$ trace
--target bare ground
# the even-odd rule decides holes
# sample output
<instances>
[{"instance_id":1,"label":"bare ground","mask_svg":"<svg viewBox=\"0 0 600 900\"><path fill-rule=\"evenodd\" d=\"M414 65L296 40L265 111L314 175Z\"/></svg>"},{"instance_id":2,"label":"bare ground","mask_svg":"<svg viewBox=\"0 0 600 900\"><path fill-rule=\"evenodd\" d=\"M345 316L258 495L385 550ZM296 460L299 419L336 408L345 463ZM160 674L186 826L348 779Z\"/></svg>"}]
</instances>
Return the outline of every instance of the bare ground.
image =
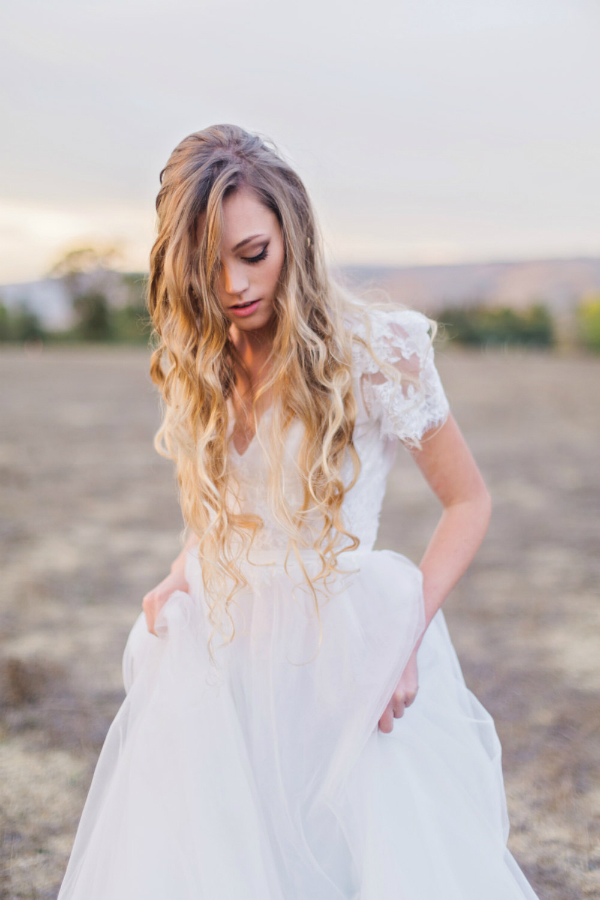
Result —
<instances>
[{"instance_id":1,"label":"bare ground","mask_svg":"<svg viewBox=\"0 0 600 900\"><path fill-rule=\"evenodd\" d=\"M127 634L139 612L142 595L164 575L178 548L181 523L171 465L156 455L151 440L158 421L157 397L147 375L148 357L144 350L95 349L31 352L5 348L0 355L2 394L0 453L1 540L0 667L0 899L47 900L55 898L103 738L123 698L121 659ZM437 361L450 403L494 498L493 520L475 562L445 604L447 618L468 684L495 718L501 742L512 830L509 844L542 900L600 899L600 608L599 359L520 351L470 352L438 349ZM400 551L418 563L441 510L408 454L401 451L390 481L378 544Z\"/></svg>"}]
</instances>

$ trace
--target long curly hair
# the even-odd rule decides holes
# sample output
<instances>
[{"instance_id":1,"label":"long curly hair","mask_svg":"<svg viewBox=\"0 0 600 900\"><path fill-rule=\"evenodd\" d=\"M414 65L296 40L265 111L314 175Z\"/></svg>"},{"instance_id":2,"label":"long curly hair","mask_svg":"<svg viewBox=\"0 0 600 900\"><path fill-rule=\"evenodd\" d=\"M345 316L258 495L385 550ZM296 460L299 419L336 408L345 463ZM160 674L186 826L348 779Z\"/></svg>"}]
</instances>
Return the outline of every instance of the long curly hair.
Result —
<instances>
[{"instance_id":1,"label":"long curly hair","mask_svg":"<svg viewBox=\"0 0 600 900\"><path fill-rule=\"evenodd\" d=\"M277 218L284 241L284 259L275 302L274 336L268 376L254 399L271 390L273 401L268 443L269 467L268 499L272 513L289 538L288 548L299 562L318 611L317 584L325 585L338 570L338 554L357 548L360 541L346 530L342 517L344 497L359 475L360 463L353 441L357 405L352 386L352 337L343 319L349 308L362 309L362 303L332 277L325 264L322 239L305 186L271 141L227 123L190 134L178 144L160 175L161 186L156 201L159 231L151 252L148 303L156 341L151 361L151 376L163 395L163 420L154 440L157 451L176 463L180 504L186 525L198 538L198 551L212 631L208 646L217 632L228 644L236 634L230 607L238 591L248 585L241 564L263 523L260 517L239 511L228 461L229 400L235 384L236 352L218 294L223 200L233 192L248 187ZM282 463L287 433L295 418L304 426L298 461L305 493L300 508L292 508L284 490ZM315 549L321 562L319 573L310 577L302 561L301 548ZM345 484L341 471L348 453L352 462L350 480ZM398 371L382 362L381 368L398 383ZM203 235L198 239L197 223L203 215ZM316 510L320 527L310 528Z\"/></svg>"}]
</instances>

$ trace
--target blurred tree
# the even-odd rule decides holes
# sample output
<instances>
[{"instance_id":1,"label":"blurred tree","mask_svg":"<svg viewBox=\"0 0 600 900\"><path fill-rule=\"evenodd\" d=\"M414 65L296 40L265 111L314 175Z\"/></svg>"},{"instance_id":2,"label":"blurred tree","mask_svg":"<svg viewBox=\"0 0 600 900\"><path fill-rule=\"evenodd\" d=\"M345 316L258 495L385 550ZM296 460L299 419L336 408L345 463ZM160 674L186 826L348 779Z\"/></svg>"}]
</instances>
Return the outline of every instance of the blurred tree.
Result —
<instances>
[{"instance_id":1,"label":"blurred tree","mask_svg":"<svg viewBox=\"0 0 600 900\"><path fill-rule=\"evenodd\" d=\"M122 280L122 275L116 271L116 266L122 257L122 250L116 245L86 245L73 247L65 251L50 268L48 275L62 280L70 298L76 323L75 332L78 337L90 340L107 340L112 335L110 302L115 300L115 287L118 294L123 293L119 290Z\"/></svg>"},{"instance_id":2,"label":"blurred tree","mask_svg":"<svg viewBox=\"0 0 600 900\"><path fill-rule=\"evenodd\" d=\"M32 341L41 340L44 336L44 331L39 318L25 303L21 303L12 311L11 320L11 328L14 339L18 341Z\"/></svg>"},{"instance_id":3,"label":"blurred tree","mask_svg":"<svg viewBox=\"0 0 600 900\"><path fill-rule=\"evenodd\" d=\"M15 307L11 309L0 303L0 341L5 342L11 341L15 342L36 341L45 338L45 332L38 316L27 306L25 302L21 302Z\"/></svg>"},{"instance_id":4,"label":"blurred tree","mask_svg":"<svg viewBox=\"0 0 600 900\"><path fill-rule=\"evenodd\" d=\"M0 342L5 342L11 340L11 333L9 312L4 304L0 301Z\"/></svg>"},{"instance_id":5,"label":"blurred tree","mask_svg":"<svg viewBox=\"0 0 600 900\"><path fill-rule=\"evenodd\" d=\"M445 326L445 331L449 339L470 345L495 345L516 344L543 347L553 346L555 342L555 332L552 317L548 309L542 304L538 303L521 312L510 307L490 306L479 304L468 307L445 307L436 316L437 320Z\"/></svg>"},{"instance_id":6,"label":"blurred tree","mask_svg":"<svg viewBox=\"0 0 600 900\"><path fill-rule=\"evenodd\" d=\"M144 308L146 307L146 295L148 280L149 276L145 273L123 273L122 277L129 290L130 304L134 306L138 306Z\"/></svg>"},{"instance_id":7,"label":"blurred tree","mask_svg":"<svg viewBox=\"0 0 600 900\"><path fill-rule=\"evenodd\" d=\"M582 299L576 308L576 312L577 332L579 341L589 349L600 352L600 295Z\"/></svg>"},{"instance_id":8,"label":"blurred tree","mask_svg":"<svg viewBox=\"0 0 600 900\"><path fill-rule=\"evenodd\" d=\"M106 341L114 338L114 327L110 308L106 297L98 291L90 291L74 297L73 307L76 318L75 332L77 336L84 340L91 341Z\"/></svg>"},{"instance_id":9,"label":"blurred tree","mask_svg":"<svg viewBox=\"0 0 600 900\"><path fill-rule=\"evenodd\" d=\"M120 341L133 342L148 343L151 330L151 320L147 312L145 305L139 303L137 304L131 304L113 311L113 319L116 339Z\"/></svg>"},{"instance_id":10,"label":"blurred tree","mask_svg":"<svg viewBox=\"0 0 600 900\"><path fill-rule=\"evenodd\" d=\"M127 303L114 310L114 320L117 339L129 342L142 342L147 343L152 329L152 324L148 312L146 302L146 293L148 277L146 273L123 273L122 280L127 289Z\"/></svg>"},{"instance_id":11,"label":"blurred tree","mask_svg":"<svg viewBox=\"0 0 600 900\"><path fill-rule=\"evenodd\" d=\"M49 277L57 277L68 278L98 270L112 270L122 258L122 249L117 245L108 245L102 246L85 245L70 248L64 251L57 259L48 271Z\"/></svg>"}]
</instances>

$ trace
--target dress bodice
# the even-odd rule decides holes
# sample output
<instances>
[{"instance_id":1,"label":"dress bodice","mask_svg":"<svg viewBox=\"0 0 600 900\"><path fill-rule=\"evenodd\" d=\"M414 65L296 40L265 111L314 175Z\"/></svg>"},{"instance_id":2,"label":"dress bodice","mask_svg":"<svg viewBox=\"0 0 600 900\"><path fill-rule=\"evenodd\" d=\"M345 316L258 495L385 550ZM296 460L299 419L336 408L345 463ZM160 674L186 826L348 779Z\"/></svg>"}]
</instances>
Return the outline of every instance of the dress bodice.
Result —
<instances>
[{"instance_id":1,"label":"dress bodice","mask_svg":"<svg viewBox=\"0 0 600 900\"><path fill-rule=\"evenodd\" d=\"M400 442L410 447L430 429L443 423L449 413L449 405L434 362L434 350L428 333L429 321L423 314L412 310L369 310L368 321L370 343L378 359L392 364L399 372L401 380L398 386L384 374L364 345L353 342L353 370L354 390L358 408L354 432L354 443L361 465L359 477L345 497L342 513L347 531L359 538L361 549L370 550L375 543L387 479ZM239 454L230 438L229 453L230 471L236 483L240 511L260 516L264 525L255 538L253 547L258 550L285 550L288 543L287 534L277 521L270 507L267 492L269 465L267 450L271 409L260 420L257 433L243 454ZM285 450L284 471L286 499L294 509L299 507L303 498L303 482L296 462L305 426L298 420L294 420L288 432ZM352 480L352 462L348 452L342 473L346 484ZM349 323L356 335L365 336L364 324L358 319ZM419 383L416 387L404 376L417 376ZM230 435L234 427L231 416Z\"/></svg>"}]
</instances>

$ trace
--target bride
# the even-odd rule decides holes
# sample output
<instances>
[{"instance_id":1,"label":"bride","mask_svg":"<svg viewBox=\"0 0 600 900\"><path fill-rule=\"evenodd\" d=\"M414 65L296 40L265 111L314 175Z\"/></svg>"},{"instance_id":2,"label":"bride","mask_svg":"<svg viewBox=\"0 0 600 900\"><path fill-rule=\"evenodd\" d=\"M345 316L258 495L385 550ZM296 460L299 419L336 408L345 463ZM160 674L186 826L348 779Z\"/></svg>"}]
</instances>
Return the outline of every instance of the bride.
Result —
<instances>
[{"instance_id":1,"label":"bride","mask_svg":"<svg viewBox=\"0 0 600 900\"><path fill-rule=\"evenodd\" d=\"M148 302L156 337L150 372L162 395L164 416L155 446L174 461L188 540L164 580L147 594L126 645L122 668L127 695L105 738L58 900L513 900L536 897L507 847L508 824L498 739L491 717L465 685L440 607L470 564L488 528L491 497L451 411L434 362L435 323L416 310L364 304L335 282L324 265L322 242L308 195L300 178L270 143L233 125L216 125L190 135L175 148L163 172L157 201L158 233L151 255ZM387 478L400 443L409 452L443 508L419 567L402 554L373 550Z\"/></svg>"}]
</instances>

